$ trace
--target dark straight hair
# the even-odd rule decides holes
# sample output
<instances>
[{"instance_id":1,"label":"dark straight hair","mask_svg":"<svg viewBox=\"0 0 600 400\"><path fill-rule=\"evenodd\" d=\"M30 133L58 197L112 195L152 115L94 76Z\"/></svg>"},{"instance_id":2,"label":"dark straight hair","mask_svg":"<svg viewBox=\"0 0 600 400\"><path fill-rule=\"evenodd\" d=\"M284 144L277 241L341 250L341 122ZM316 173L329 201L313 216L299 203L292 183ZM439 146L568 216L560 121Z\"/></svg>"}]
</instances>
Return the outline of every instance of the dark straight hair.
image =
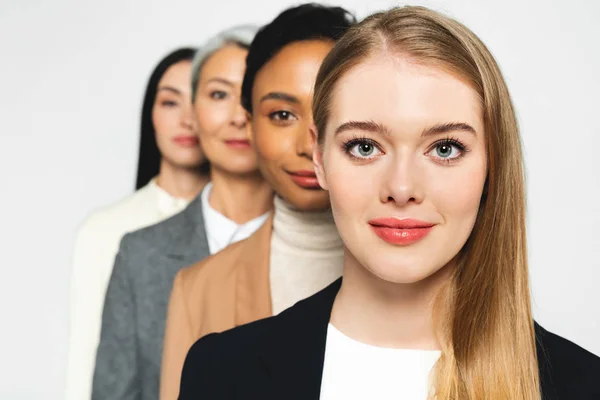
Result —
<instances>
[{"instance_id":1,"label":"dark straight hair","mask_svg":"<svg viewBox=\"0 0 600 400\"><path fill-rule=\"evenodd\" d=\"M184 60L191 61L195 53L196 49L190 48L181 48L172 52L162 59L155 68L150 77L146 90L142 107L141 132L136 183L136 191L144 186L159 173L161 159L161 155L156 142L156 134L152 117L153 108L157 93L158 83L168 68L177 63Z\"/></svg>"}]
</instances>

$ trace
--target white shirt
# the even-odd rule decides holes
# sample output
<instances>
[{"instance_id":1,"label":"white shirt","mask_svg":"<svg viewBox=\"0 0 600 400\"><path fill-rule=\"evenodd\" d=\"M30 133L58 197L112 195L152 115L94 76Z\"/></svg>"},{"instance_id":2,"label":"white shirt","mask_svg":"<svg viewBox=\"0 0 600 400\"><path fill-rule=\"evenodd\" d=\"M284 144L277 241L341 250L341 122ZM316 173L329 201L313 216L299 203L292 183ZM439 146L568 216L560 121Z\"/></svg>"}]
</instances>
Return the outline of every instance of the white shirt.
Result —
<instances>
[{"instance_id":1,"label":"white shirt","mask_svg":"<svg viewBox=\"0 0 600 400\"><path fill-rule=\"evenodd\" d=\"M306 212L293 209L291 205L276 195L274 203L273 231L271 236L270 259L270 278L272 309L274 316L297 302L312 295L326 287L342 275L344 247L334 222L331 211L313 212Z\"/></svg>"},{"instance_id":2,"label":"white shirt","mask_svg":"<svg viewBox=\"0 0 600 400\"><path fill-rule=\"evenodd\" d=\"M66 400L90 399L96 351L100 336L102 314L105 294L121 239L127 233L157 223L182 210L189 204L188 200L173 197L161 188L153 180L131 195L114 204L95 211L86 219L77 232L74 249L71 281L69 335L69 349L67 367Z\"/></svg>"},{"instance_id":3,"label":"white shirt","mask_svg":"<svg viewBox=\"0 0 600 400\"><path fill-rule=\"evenodd\" d=\"M348 337L329 324L327 334L320 400L366 400L427 400L429 388L429 375L432 368L441 355L440 351L410 350L377 347L359 342Z\"/></svg>"},{"instance_id":4,"label":"white shirt","mask_svg":"<svg viewBox=\"0 0 600 400\"><path fill-rule=\"evenodd\" d=\"M210 253L214 254L233 243L247 238L259 228L267 219L270 213L268 212L243 224L238 224L223 215L210 206L209 199L210 192L212 189L212 183L208 183L203 190L201 194L202 206L204 221Z\"/></svg>"}]
</instances>

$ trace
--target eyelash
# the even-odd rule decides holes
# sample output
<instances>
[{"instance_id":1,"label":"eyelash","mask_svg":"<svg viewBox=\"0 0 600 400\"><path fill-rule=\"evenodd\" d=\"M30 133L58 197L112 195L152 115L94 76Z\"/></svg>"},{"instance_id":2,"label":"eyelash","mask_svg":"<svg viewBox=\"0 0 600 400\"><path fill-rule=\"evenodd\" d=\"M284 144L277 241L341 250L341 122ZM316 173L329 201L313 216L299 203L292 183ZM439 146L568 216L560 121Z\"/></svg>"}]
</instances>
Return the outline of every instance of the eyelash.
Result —
<instances>
[{"instance_id":1,"label":"eyelash","mask_svg":"<svg viewBox=\"0 0 600 400\"><path fill-rule=\"evenodd\" d=\"M368 144L378 149L381 153L385 154L377 142L367 137L362 137L356 136L342 144L342 150L351 158L360 161L368 161L378 156L370 157L357 157L352 154L351 151L355 146L362 144ZM444 145L456 147L461 152L458 156L450 159L446 158L438 158L439 162L449 164L457 161L463 157L466 153L470 151L458 138L448 137L432 144L426 154L428 154L436 148Z\"/></svg>"},{"instance_id":2,"label":"eyelash","mask_svg":"<svg viewBox=\"0 0 600 400\"><path fill-rule=\"evenodd\" d=\"M174 107L178 105L178 103L174 101L170 100L166 100L161 102L161 105L165 107Z\"/></svg>"},{"instance_id":3,"label":"eyelash","mask_svg":"<svg viewBox=\"0 0 600 400\"><path fill-rule=\"evenodd\" d=\"M448 137L438 141L432 144L431 148L427 152L427 154L434 150L437 147L446 145L455 147L459 150L460 154L454 158L438 158L439 162L446 164L450 164L456 162L462 158L466 153L470 151L459 139L452 137Z\"/></svg>"},{"instance_id":4,"label":"eyelash","mask_svg":"<svg viewBox=\"0 0 600 400\"><path fill-rule=\"evenodd\" d=\"M296 119L297 119L295 115L292 112L284 110L277 110L279 111L275 111L268 114L269 119L274 123L279 124L287 124ZM282 119L281 114L285 114L283 113L287 114L287 118L283 118Z\"/></svg>"},{"instance_id":5,"label":"eyelash","mask_svg":"<svg viewBox=\"0 0 600 400\"><path fill-rule=\"evenodd\" d=\"M355 136L351 139L343 143L342 146L343 151L351 158L355 160L361 161L365 161L370 160L375 157L367 157L369 158L361 157L357 157L352 154L351 151L355 146L362 144L368 144L378 149L382 153L384 153L378 143L371 139L366 137Z\"/></svg>"},{"instance_id":6,"label":"eyelash","mask_svg":"<svg viewBox=\"0 0 600 400\"><path fill-rule=\"evenodd\" d=\"M228 93L224 91L220 90L214 90L209 93L209 97L214 100L223 100L228 97ZM218 95L222 95L222 97L216 97L217 93Z\"/></svg>"}]
</instances>

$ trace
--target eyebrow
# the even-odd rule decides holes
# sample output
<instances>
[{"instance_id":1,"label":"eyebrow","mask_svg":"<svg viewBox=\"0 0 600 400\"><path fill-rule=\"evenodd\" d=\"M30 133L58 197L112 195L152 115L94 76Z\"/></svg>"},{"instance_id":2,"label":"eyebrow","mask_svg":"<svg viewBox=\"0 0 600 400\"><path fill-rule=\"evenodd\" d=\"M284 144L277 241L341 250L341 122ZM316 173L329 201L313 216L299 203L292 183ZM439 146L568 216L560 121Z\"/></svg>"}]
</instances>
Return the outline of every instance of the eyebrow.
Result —
<instances>
[{"instance_id":1,"label":"eyebrow","mask_svg":"<svg viewBox=\"0 0 600 400\"><path fill-rule=\"evenodd\" d=\"M444 133L460 131L471 133L476 136L476 130L470 125L466 123L462 122L450 122L448 123L438 124L425 129L420 136L425 137Z\"/></svg>"},{"instance_id":2,"label":"eyebrow","mask_svg":"<svg viewBox=\"0 0 600 400\"><path fill-rule=\"evenodd\" d=\"M389 136L391 131L385 125L372 121L349 121L342 124L336 128L334 135L350 130L359 130L382 134L388 136ZM463 122L453 122L449 123L438 124L427 128L421 133L421 137L431 136L454 131L463 131L476 134L475 129L468 124Z\"/></svg>"},{"instance_id":3,"label":"eyebrow","mask_svg":"<svg viewBox=\"0 0 600 400\"><path fill-rule=\"evenodd\" d=\"M223 78L215 77L207 80L206 83L215 82L221 83L226 85L229 86L233 87L234 85L233 83Z\"/></svg>"},{"instance_id":4,"label":"eyebrow","mask_svg":"<svg viewBox=\"0 0 600 400\"><path fill-rule=\"evenodd\" d=\"M296 104L300 104L300 100L296 97L292 95L281 92L270 92L262 97L259 101L259 103L268 100L280 100Z\"/></svg>"},{"instance_id":5,"label":"eyebrow","mask_svg":"<svg viewBox=\"0 0 600 400\"><path fill-rule=\"evenodd\" d=\"M169 86L162 86L158 88L158 91L168 91L178 95L181 95L182 93L181 91L173 87Z\"/></svg>"},{"instance_id":6,"label":"eyebrow","mask_svg":"<svg viewBox=\"0 0 600 400\"><path fill-rule=\"evenodd\" d=\"M384 134L385 135L390 135L389 129L383 125L372 121L349 121L344 123L337 127L335 131L335 135L350 130L358 130Z\"/></svg>"}]
</instances>

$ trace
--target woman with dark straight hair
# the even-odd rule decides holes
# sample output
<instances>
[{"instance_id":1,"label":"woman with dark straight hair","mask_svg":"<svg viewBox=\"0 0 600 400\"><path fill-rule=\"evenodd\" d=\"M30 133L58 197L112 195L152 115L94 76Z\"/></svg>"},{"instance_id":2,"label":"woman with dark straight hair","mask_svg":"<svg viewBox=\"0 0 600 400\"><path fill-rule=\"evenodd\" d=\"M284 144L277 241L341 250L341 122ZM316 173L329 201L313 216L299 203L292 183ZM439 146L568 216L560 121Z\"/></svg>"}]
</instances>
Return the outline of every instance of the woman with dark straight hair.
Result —
<instances>
[{"instance_id":1,"label":"woman with dark straight hair","mask_svg":"<svg viewBox=\"0 0 600 400\"><path fill-rule=\"evenodd\" d=\"M192 60L195 50L191 48L183 48L174 51L164 58L157 66L153 72L148 83L144 99L142 110L141 131L138 161L138 168L136 182L136 190L141 189L160 173L162 161L162 153L157 144L156 131L153 120L153 111L158 89L158 83L167 69L172 65L184 60ZM194 169L204 177L208 177L209 163L203 156L202 161L197 165L193 165Z\"/></svg>"},{"instance_id":2,"label":"woman with dark straight hair","mask_svg":"<svg viewBox=\"0 0 600 400\"><path fill-rule=\"evenodd\" d=\"M82 225L77 234L74 252L71 286L70 335L66 399L71 400L90 398L95 354L99 339L104 296L120 241L124 234L156 223L182 210L198 194L208 181L205 158L199 145L191 103L191 62L196 49L182 48L172 52L159 62L152 73L146 89L142 112L140 150L136 192L113 204L93 212Z\"/></svg>"}]
</instances>

